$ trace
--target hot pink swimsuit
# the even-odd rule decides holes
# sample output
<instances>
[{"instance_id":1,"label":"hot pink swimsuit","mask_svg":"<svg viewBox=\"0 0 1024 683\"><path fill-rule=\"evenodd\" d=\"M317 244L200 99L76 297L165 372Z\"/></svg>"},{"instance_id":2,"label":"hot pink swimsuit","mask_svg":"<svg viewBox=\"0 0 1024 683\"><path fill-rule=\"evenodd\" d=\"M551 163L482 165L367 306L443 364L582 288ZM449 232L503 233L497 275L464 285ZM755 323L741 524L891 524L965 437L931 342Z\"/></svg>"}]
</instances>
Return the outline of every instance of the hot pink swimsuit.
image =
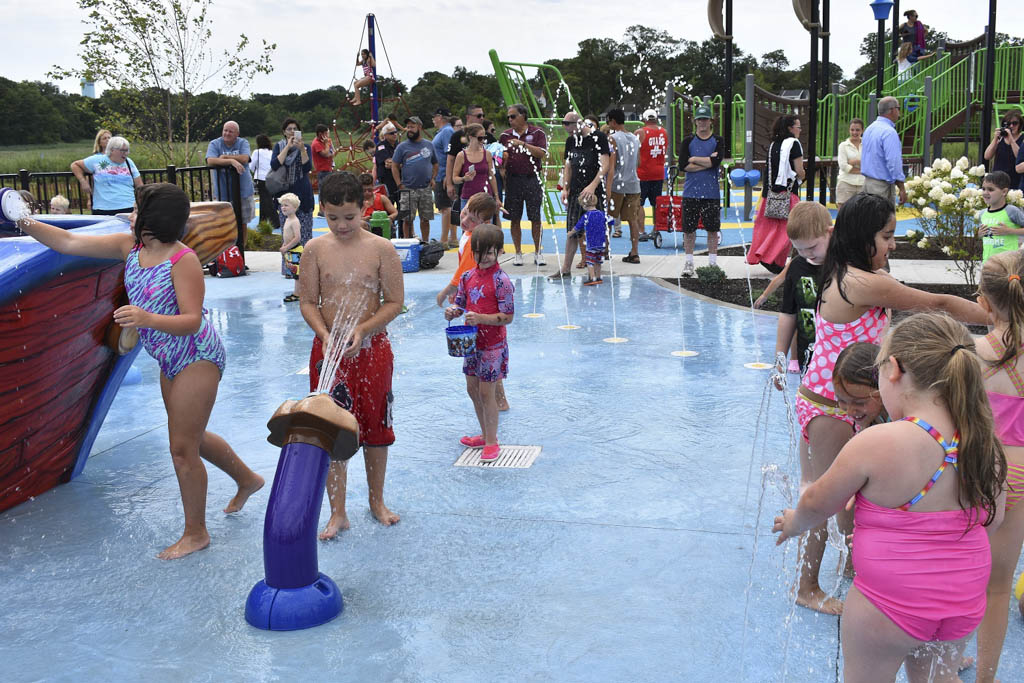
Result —
<instances>
[{"instance_id":1,"label":"hot pink swimsuit","mask_svg":"<svg viewBox=\"0 0 1024 683\"><path fill-rule=\"evenodd\" d=\"M991 552L987 534L979 519L981 510L956 510L914 513L908 509L925 495L949 464L957 465L959 434L948 444L933 427L916 418L906 418L929 432L943 448L946 455L943 463L918 495L899 508L888 508L877 505L858 493L856 499L853 561L856 574L854 585L871 603L911 637L923 641L952 641L968 636L980 624L986 608L986 592L991 566Z\"/></svg>"},{"instance_id":2,"label":"hot pink swimsuit","mask_svg":"<svg viewBox=\"0 0 1024 683\"><path fill-rule=\"evenodd\" d=\"M996 437L1006 446L1017 447L1024 446L1024 380L1015 367L1017 356L1005 364L988 368L983 375L987 378L1005 369L1018 395L1008 395L995 392L987 392L993 414ZM1006 511L1009 512L1024 496L1024 467L1007 461L1007 490ZM986 336L995 352L1001 358L1005 352L1005 348L1002 342L993 332Z\"/></svg>"}]
</instances>

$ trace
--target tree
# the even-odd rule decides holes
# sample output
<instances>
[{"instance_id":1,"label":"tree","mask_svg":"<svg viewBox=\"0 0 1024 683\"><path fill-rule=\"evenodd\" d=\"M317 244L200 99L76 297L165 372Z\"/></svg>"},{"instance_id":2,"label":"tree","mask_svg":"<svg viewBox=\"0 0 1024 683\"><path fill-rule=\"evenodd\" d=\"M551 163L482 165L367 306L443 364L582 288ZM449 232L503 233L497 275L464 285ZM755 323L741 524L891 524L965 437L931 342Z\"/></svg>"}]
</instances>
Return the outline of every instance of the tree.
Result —
<instances>
[{"instance_id":1,"label":"tree","mask_svg":"<svg viewBox=\"0 0 1024 683\"><path fill-rule=\"evenodd\" d=\"M251 41L242 33L234 49L218 54L210 47L213 31L208 11L213 0L78 0L78 7L88 13L87 28L80 57L84 68L54 67L49 76L53 78L81 77L105 83L111 90L103 123L136 139L152 143L169 163L181 161L191 164L195 151L192 144L201 130L218 129L226 111L218 107L194 107L196 94L204 90L212 90L229 97L238 94L256 74L271 73L271 55L277 46L263 41L255 57L246 56Z\"/></svg>"}]
</instances>

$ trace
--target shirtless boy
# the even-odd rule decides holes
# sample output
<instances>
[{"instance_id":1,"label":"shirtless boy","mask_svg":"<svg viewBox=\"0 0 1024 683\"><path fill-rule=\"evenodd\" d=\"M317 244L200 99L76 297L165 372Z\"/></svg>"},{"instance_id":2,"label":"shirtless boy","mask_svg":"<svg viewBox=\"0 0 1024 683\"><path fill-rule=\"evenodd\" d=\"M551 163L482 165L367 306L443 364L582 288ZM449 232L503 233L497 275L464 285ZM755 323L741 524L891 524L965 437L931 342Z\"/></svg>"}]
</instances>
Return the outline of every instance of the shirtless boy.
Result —
<instances>
[{"instance_id":1,"label":"shirtless boy","mask_svg":"<svg viewBox=\"0 0 1024 683\"><path fill-rule=\"evenodd\" d=\"M391 242L364 230L362 226L363 189L357 178L348 172L337 172L326 176L320 188L321 213L327 220L329 233L307 242L300 261L300 307L303 317L316 336L310 358L310 390L315 391L319 383L323 355L333 324L349 339L332 385L331 395L357 418L364 455L369 495L369 507L375 518L384 525L393 525L400 517L385 506L383 496L388 448L395 440L391 422L393 356L385 327L401 310L404 298L404 286L400 260ZM331 462L327 480L331 516L320 537L323 541L350 527L345 507L346 483L346 463Z\"/></svg>"}]
</instances>

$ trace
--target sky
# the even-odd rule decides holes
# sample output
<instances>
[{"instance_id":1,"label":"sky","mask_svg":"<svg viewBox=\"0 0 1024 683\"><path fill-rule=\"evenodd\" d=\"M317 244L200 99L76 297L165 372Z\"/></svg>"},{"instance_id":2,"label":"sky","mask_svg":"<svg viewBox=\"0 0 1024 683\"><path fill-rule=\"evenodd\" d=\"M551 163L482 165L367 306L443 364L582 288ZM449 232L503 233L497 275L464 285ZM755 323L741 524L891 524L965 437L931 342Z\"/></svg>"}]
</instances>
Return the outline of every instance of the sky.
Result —
<instances>
[{"instance_id":1,"label":"sky","mask_svg":"<svg viewBox=\"0 0 1024 683\"><path fill-rule=\"evenodd\" d=\"M411 3L395 0L380 8L378 42L383 41L389 60L378 43L378 75L398 77L410 88L426 70L451 74L457 65L482 73L493 73L487 51L492 48L506 61L535 62L575 56L578 42L591 37L621 39L627 26L637 23L661 28L678 38L701 41L711 37L705 0L676 0L638 5L639 10L628 16L621 1L596 0L584 14L576 9L582 4L552 0L521 0L503 4L480 3L480 8L446 1ZM349 85L366 15L374 9L369 3L329 0L211 0L215 49L232 48L241 32L258 44L261 38L277 43L272 74L257 76L247 91L277 94L300 93L334 84ZM87 30L86 14L74 0L39 2L4 0L6 55L0 75L15 80L44 80L52 65L76 66L80 44ZM810 37L797 20L790 0L734 0L734 43L746 52L759 55L782 47L793 67L809 61ZM831 58L849 76L865 60L857 52L864 34L877 29L867 0L831 0ZM953 39L964 40L980 35L986 26L988 4L982 0L903 0L900 11L915 7L924 23L946 31ZM1003 2L996 29L1012 35L1024 36L1024 16ZM58 86L70 92L79 92L77 81L63 81ZM778 8L771 14L763 9L769 5Z\"/></svg>"}]
</instances>

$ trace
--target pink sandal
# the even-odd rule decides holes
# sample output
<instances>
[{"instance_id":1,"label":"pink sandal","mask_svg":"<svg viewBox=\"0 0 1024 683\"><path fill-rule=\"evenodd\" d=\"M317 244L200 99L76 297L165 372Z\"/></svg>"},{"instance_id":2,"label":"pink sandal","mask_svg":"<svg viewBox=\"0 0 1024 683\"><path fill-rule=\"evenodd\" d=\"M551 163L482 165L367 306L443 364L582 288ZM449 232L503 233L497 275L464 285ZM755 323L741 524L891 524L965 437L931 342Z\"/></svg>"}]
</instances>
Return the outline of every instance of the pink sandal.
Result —
<instances>
[{"instance_id":1,"label":"pink sandal","mask_svg":"<svg viewBox=\"0 0 1024 683\"><path fill-rule=\"evenodd\" d=\"M464 436L460 438L460 443L465 446L470 447L481 447L485 445L485 438L481 435L474 436Z\"/></svg>"}]
</instances>

